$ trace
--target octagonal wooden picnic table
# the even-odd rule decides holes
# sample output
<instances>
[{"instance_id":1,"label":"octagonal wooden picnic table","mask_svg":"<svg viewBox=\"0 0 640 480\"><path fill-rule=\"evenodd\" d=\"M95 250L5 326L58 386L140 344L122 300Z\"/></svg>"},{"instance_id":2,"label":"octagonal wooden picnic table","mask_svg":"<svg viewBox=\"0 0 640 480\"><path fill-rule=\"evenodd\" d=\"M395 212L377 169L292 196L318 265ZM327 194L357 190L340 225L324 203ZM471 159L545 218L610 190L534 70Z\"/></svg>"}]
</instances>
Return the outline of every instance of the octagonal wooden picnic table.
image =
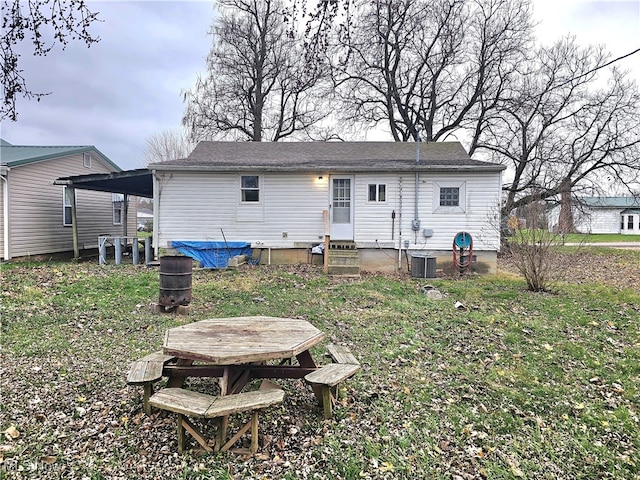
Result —
<instances>
[{"instance_id":1,"label":"octagonal wooden picnic table","mask_svg":"<svg viewBox=\"0 0 640 480\"><path fill-rule=\"evenodd\" d=\"M318 368L309 350L324 339L324 333L305 320L263 316L249 316L208 319L168 329L166 333L163 348L164 353L177 358L177 363L165 365L164 374L169 377L169 386L181 386L186 377L212 376L221 378L220 385L222 395L237 393L251 380L257 378L267 379L302 378Z\"/></svg>"}]
</instances>

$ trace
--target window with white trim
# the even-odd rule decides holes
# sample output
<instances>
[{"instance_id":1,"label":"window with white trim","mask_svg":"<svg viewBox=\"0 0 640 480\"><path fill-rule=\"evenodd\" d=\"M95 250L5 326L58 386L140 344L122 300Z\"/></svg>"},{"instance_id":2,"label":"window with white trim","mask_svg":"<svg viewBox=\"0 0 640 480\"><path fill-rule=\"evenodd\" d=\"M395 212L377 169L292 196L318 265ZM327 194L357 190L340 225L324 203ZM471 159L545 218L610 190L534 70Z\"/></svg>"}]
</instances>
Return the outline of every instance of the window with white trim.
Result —
<instances>
[{"instance_id":1,"label":"window with white trim","mask_svg":"<svg viewBox=\"0 0 640 480\"><path fill-rule=\"evenodd\" d=\"M368 184L368 202L386 202L386 184Z\"/></svg>"},{"instance_id":2,"label":"window with white trim","mask_svg":"<svg viewBox=\"0 0 640 480\"><path fill-rule=\"evenodd\" d=\"M63 226L72 226L72 204L74 200L74 196L78 197L75 193L75 189L63 186Z\"/></svg>"},{"instance_id":3,"label":"window with white trim","mask_svg":"<svg viewBox=\"0 0 640 480\"><path fill-rule=\"evenodd\" d=\"M122 225L123 219L123 215L124 195L117 193L112 193L113 218L113 225Z\"/></svg>"},{"instance_id":4,"label":"window with white trim","mask_svg":"<svg viewBox=\"0 0 640 480\"><path fill-rule=\"evenodd\" d=\"M260 188L259 176L255 175L241 175L241 201L244 203L255 203L260 201Z\"/></svg>"},{"instance_id":5,"label":"window with white trim","mask_svg":"<svg viewBox=\"0 0 640 480\"><path fill-rule=\"evenodd\" d=\"M86 168L91 168L92 158L90 153L84 153L83 156L83 166Z\"/></svg>"},{"instance_id":6,"label":"window with white trim","mask_svg":"<svg viewBox=\"0 0 640 480\"><path fill-rule=\"evenodd\" d=\"M436 182L434 190L434 212L442 212L461 213L466 211L465 197L466 195L466 182Z\"/></svg>"}]
</instances>

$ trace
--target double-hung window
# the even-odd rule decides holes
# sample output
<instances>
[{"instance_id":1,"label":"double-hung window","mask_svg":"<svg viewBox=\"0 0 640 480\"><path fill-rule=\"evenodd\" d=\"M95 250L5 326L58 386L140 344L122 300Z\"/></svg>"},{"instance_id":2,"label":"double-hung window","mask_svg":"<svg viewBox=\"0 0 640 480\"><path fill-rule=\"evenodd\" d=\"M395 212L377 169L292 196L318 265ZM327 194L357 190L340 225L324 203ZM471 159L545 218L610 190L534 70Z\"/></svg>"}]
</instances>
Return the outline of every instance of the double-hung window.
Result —
<instances>
[{"instance_id":1,"label":"double-hung window","mask_svg":"<svg viewBox=\"0 0 640 480\"><path fill-rule=\"evenodd\" d=\"M72 205L75 199L75 189L64 186L63 189L63 226L72 226Z\"/></svg>"},{"instance_id":2,"label":"double-hung window","mask_svg":"<svg viewBox=\"0 0 640 480\"><path fill-rule=\"evenodd\" d=\"M255 175L242 175L241 178L241 201L244 203L252 203L259 202L260 200L259 176Z\"/></svg>"},{"instance_id":3,"label":"double-hung window","mask_svg":"<svg viewBox=\"0 0 640 480\"><path fill-rule=\"evenodd\" d=\"M123 215L124 195L117 193L112 193L113 218L113 225L122 225L123 219Z\"/></svg>"}]
</instances>

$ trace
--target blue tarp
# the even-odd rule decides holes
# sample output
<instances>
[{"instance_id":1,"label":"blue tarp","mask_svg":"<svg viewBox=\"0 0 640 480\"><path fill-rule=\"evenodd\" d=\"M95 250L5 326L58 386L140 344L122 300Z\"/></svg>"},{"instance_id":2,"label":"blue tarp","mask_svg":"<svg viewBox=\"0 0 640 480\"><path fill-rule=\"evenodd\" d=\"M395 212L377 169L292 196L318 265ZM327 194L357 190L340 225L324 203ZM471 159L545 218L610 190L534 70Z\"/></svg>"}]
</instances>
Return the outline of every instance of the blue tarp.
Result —
<instances>
[{"instance_id":1,"label":"blue tarp","mask_svg":"<svg viewBox=\"0 0 640 480\"><path fill-rule=\"evenodd\" d=\"M172 241L170 245L182 254L190 257L200 262L202 267L207 268L224 268L228 266L229 259L237 255L248 255L250 260L252 257L251 243L246 242L202 241Z\"/></svg>"}]
</instances>

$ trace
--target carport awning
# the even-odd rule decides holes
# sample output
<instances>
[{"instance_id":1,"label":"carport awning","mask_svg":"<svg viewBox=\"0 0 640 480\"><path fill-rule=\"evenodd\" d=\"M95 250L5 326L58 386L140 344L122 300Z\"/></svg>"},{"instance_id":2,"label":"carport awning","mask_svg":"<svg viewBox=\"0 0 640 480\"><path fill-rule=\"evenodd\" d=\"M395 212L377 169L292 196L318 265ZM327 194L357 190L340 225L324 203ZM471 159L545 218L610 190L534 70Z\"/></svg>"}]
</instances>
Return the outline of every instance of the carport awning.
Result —
<instances>
[{"instance_id":1,"label":"carport awning","mask_svg":"<svg viewBox=\"0 0 640 480\"><path fill-rule=\"evenodd\" d=\"M59 178L53 182L57 185L63 185L79 189L91 190L125 194L148 198L153 198L153 183L151 170L146 169L132 170L102 174L92 174Z\"/></svg>"}]
</instances>

